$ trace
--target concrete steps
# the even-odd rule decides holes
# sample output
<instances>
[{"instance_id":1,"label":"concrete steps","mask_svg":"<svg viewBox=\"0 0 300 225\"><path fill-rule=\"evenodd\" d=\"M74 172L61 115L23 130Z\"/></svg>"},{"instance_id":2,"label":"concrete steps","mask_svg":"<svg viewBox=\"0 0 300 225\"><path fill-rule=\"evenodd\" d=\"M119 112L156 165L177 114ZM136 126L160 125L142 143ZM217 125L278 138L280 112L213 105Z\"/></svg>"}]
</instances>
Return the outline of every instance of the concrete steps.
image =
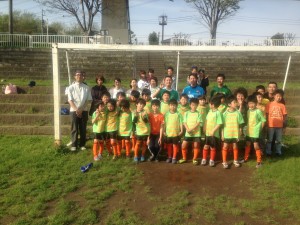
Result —
<instances>
[{"instance_id":1,"label":"concrete steps","mask_svg":"<svg viewBox=\"0 0 300 225\"><path fill-rule=\"evenodd\" d=\"M31 125L33 126L27 125L29 126L0 126L0 134L5 135L48 135L53 136L54 134L54 127L52 126L37 126ZM62 126L61 129L62 135L69 135L70 133L70 125L66 126Z\"/></svg>"}]
</instances>

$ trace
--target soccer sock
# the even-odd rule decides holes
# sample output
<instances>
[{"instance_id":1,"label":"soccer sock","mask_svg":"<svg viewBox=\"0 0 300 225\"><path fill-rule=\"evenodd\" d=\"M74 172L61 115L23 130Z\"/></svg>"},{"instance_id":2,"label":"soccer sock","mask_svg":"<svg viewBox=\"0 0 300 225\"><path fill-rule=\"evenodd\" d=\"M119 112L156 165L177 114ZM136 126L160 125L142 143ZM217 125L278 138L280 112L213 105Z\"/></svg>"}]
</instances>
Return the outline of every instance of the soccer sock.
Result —
<instances>
[{"instance_id":1,"label":"soccer sock","mask_svg":"<svg viewBox=\"0 0 300 225\"><path fill-rule=\"evenodd\" d=\"M115 157L116 156L118 155L117 144L116 142L112 142L111 145L113 149L113 153Z\"/></svg>"},{"instance_id":2,"label":"soccer sock","mask_svg":"<svg viewBox=\"0 0 300 225\"><path fill-rule=\"evenodd\" d=\"M179 145L177 144L173 144L172 148L173 146L173 159L176 159L177 154L179 149Z\"/></svg>"},{"instance_id":3,"label":"soccer sock","mask_svg":"<svg viewBox=\"0 0 300 225\"><path fill-rule=\"evenodd\" d=\"M216 156L216 149L215 148L211 148L210 155L210 160L214 161Z\"/></svg>"},{"instance_id":4,"label":"soccer sock","mask_svg":"<svg viewBox=\"0 0 300 225\"><path fill-rule=\"evenodd\" d=\"M129 157L130 155L131 144L130 141L126 140L125 139L125 144L126 156Z\"/></svg>"},{"instance_id":5,"label":"soccer sock","mask_svg":"<svg viewBox=\"0 0 300 225\"><path fill-rule=\"evenodd\" d=\"M98 152L98 141L97 141L93 143L93 153L94 157L98 155L97 150Z\"/></svg>"},{"instance_id":6,"label":"soccer sock","mask_svg":"<svg viewBox=\"0 0 300 225\"><path fill-rule=\"evenodd\" d=\"M99 144L99 154L101 154L102 155L104 147L104 144L102 140Z\"/></svg>"},{"instance_id":7,"label":"soccer sock","mask_svg":"<svg viewBox=\"0 0 300 225\"><path fill-rule=\"evenodd\" d=\"M244 160L248 160L249 158L251 147L252 146L248 145L250 146L246 145L245 150Z\"/></svg>"},{"instance_id":8,"label":"soccer sock","mask_svg":"<svg viewBox=\"0 0 300 225\"><path fill-rule=\"evenodd\" d=\"M256 156L258 164L259 162L260 164L262 160L261 151L262 150L258 149L256 151Z\"/></svg>"},{"instance_id":9,"label":"soccer sock","mask_svg":"<svg viewBox=\"0 0 300 225\"><path fill-rule=\"evenodd\" d=\"M138 140L137 139L134 149L134 157L138 157L138 152L142 142Z\"/></svg>"},{"instance_id":10,"label":"soccer sock","mask_svg":"<svg viewBox=\"0 0 300 225\"><path fill-rule=\"evenodd\" d=\"M236 149L233 149L234 161L238 161L238 150L239 152L238 148L234 148Z\"/></svg>"},{"instance_id":11,"label":"soccer sock","mask_svg":"<svg viewBox=\"0 0 300 225\"><path fill-rule=\"evenodd\" d=\"M142 143L142 155L144 158L147 148L147 143L148 142L144 141Z\"/></svg>"},{"instance_id":12,"label":"soccer sock","mask_svg":"<svg viewBox=\"0 0 300 225\"><path fill-rule=\"evenodd\" d=\"M173 144L166 144L167 150L168 158L172 158Z\"/></svg>"},{"instance_id":13,"label":"soccer sock","mask_svg":"<svg viewBox=\"0 0 300 225\"><path fill-rule=\"evenodd\" d=\"M117 155L120 156L121 156L122 143L123 139L122 141L118 141L117 146Z\"/></svg>"},{"instance_id":14,"label":"soccer sock","mask_svg":"<svg viewBox=\"0 0 300 225\"><path fill-rule=\"evenodd\" d=\"M136 138L134 135L132 138L132 151L135 151L136 139Z\"/></svg>"},{"instance_id":15,"label":"soccer sock","mask_svg":"<svg viewBox=\"0 0 300 225\"><path fill-rule=\"evenodd\" d=\"M122 142L121 149L125 149L125 140L123 138Z\"/></svg>"},{"instance_id":16,"label":"soccer sock","mask_svg":"<svg viewBox=\"0 0 300 225\"><path fill-rule=\"evenodd\" d=\"M205 159L206 161L208 154L208 149L204 148L203 149L203 159Z\"/></svg>"},{"instance_id":17,"label":"soccer sock","mask_svg":"<svg viewBox=\"0 0 300 225\"><path fill-rule=\"evenodd\" d=\"M226 162L227 160L227 148L226 150L223 146L222 151L222 158L223 162Z\"/></svg>"},{"instance_id":18,"label":"soccer sock","mask_svg":"<svg viewBox=\"0 0 300 225\"><path fill-rule=\"evenodd\" d=\"M182 156L185 161L187 158L187 148L182 148Z\"/></svg>"},{"instance_id":19,"label":"soccer sock","mask_svg":"<svg viewBox=\"0 0 300 225\"><path fill-rule=\"evenodd\" d=\"M194 155L193 160L197 160L199 156L199 148L194 148Z\"/></svg>"},{"instance_id":20,"label":"soccer sock","mask_svg":"<svg viewBox=\"0 0 300 225\"><path fill-rule=\"evenodd\" d=\"M112 153L111 148L111 146L110 139L107 139L106 142L106 148L109 153Z\"/></svg>"}]
</instances>

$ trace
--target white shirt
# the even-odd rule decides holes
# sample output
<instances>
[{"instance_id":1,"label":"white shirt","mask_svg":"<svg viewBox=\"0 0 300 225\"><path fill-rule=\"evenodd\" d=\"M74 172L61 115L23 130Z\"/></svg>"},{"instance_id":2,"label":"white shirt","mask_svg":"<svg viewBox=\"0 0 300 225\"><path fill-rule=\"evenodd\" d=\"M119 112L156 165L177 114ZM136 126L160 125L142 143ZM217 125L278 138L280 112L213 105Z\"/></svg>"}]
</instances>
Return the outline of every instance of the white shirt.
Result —
<instances>
[{"instance_id":1,"label":"white shirt","mask_svg":"<svg viewBox=\"0 0 300 225\"><path fill-rule=\"evenodd\" d=\"M125 89L122 88L118 89L117 90L114 86L114 88L109 89L109 92L111 96L111 98L116 99L117 93L122 92L126 93Z\"/></svg>"},{"instance_id":2,"label":"white shirt","mask_svg":"<svg viewBox=\"0 0 300 225\"><path fill-rule=\"evenodd\" d=\"M92 100L90 88L85 84L76 82L74 83L68 87L68 101L73 101L73 102L77 108L82 108L83 111L88 111L88 108L86 104L87 102ZM72 112L76 111L75 109L71 107L70 110Z\"/></svg>"},{"instance_id":3,"label":"white shirt","mask_svg":"<svg viewBox=\"0 0 300 225\"><path fill-rule=\"evenodd\" d=\"M140 79L137 84L139 89L143 90L145 88L149 88L149 83L148 82L141 79Z\"/></svg>"}]
</instances>

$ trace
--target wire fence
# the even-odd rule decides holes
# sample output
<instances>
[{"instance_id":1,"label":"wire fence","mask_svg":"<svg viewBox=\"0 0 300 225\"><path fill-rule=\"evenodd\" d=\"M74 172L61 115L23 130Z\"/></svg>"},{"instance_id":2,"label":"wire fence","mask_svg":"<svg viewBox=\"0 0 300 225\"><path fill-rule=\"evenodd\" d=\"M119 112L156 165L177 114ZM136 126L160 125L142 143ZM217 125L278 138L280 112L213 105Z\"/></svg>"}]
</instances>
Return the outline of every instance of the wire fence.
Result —
<instances>
[{"instance_id":1,"label":"wire fence","mask_svg":"<svg viewBox=\"0 0 300 225\"><path fill-rule=\"evenodd\" d=\"M0 34L0 48L20 48L18 47L27 48L51 48L53 43L61 43L94 44L116 44L111 36L102 36L98 35L94 36L82 36L60 35L38 35L16 34ZM300 39L249 39L245 40L235 39L200 39L202 38L194 39L171 38L162 41L159 45L172 46L300 46ZM134 45L149 45L149 43L138 43L138 42Z\"/></svg>"}]
</instances>

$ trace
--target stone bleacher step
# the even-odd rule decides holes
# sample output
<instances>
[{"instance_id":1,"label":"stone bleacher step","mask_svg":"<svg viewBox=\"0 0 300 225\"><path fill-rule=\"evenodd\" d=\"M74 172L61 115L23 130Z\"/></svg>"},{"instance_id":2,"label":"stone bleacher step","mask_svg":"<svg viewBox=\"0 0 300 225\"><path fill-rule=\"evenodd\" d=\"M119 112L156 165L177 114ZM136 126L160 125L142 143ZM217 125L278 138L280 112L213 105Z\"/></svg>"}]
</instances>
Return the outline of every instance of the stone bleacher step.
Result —
<instances>
[{"instance_id":1,"label":"stone bleacher step","mask_svg":"<svg viewBox=\"0 0 300 225\"><path fill-rule=\"evenodd\" d=\"M0 126L0 134L11 135L49 135L53 136L54 134L54 127L52 126L33 126L35 125L27 126L12 126L6 125L8 126ZM61 128L62 135L69 135L70 133L70 125L62 125Z\"/></svg>"},{"instance_id":2,"label":"stone bleacher step","mask_svg":"<svg viewBox=\"0 0 300 225\"><path fill-rule=\"evenodd\" d=\"M21 103L23 104L17 103L0 103L0 114L6 114L4 113L15 114L15 113L18 114L22 113L29 114L35 114L44 113L48 114L49 113L53 113L54 107L52 103L42 103L44 104L38 103ZM61 106L66 108L70 108L68 104L63 104Z\"/></svg>"}]
</instances>

